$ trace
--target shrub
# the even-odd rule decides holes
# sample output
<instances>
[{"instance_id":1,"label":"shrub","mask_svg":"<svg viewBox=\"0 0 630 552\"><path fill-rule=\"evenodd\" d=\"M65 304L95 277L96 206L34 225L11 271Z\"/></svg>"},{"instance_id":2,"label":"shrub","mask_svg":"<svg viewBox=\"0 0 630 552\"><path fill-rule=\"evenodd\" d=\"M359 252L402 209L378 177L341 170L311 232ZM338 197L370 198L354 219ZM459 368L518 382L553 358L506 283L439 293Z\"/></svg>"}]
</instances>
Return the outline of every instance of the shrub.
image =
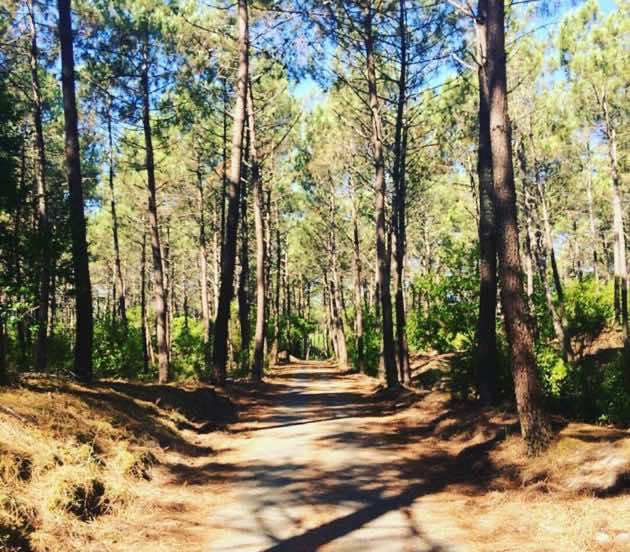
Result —
<instances>
[{"instance_id":1,"label":"shrub","mask_svg":"<svg viewBox=\"0 0 630 552\"><path fill-rule=\"evenodd\" d=\"M593 280L587 280L580 282L572 282L565 287L565 305L566 331L577 351L577 358L581 359L585 352L613 319L614 309L610 289L600 285Z\"/></svg>"},{"instance_id":2,"label":"shrub","mask_svg":"<svg viewBox=\"0 0 630 552\"><path fill-rule=\"evenodd\" d=\"M93 359L95 376L100 377L121 377L132 378L143 372L143 353L142 336L140 328L130 319L126 331L121 321L107 316L94 321L94 348Z\"/></svg>"},{"instance_id":3,"label":"shrub","mask_svg":"<svg viewBox=\"0 0 630 552\"><path fill-rule=\"evenodd\" d=\"M411 347L416 350L434 349L440 352L459 351L469 350L474 343L478 305L478 271L476 258L478 254L476 249L468 249L461 247L454 247L447 250L441 276L432 274L416 278L412 285L415 296L419 298L419 306L410 312L408 318L408 337Z\"/></svg>"}]
</instances>

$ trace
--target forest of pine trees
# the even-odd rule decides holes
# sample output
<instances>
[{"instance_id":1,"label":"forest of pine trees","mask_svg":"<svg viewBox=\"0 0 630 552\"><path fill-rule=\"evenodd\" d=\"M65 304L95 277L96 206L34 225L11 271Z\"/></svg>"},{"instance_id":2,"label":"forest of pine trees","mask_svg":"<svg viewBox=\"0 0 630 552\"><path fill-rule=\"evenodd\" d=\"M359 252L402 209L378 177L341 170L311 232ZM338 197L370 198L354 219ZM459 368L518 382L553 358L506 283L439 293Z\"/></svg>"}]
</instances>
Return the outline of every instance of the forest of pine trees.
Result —
<instances>
[{"instance_id":1,"label":"forest of pine trees","mask_svg":"<svg viewBox=\"0 0 630 552\"><path fill-rule=\"evenodd\" d=\"M630 341L628 315L628 68L629 3L587 1L574 6L492 0L469 2L241 0L233 4L221 2L3 0L0 4L0 165L0 377L7 383L23 372L58 374L87 382L114 377L163 383L192 378L222 387L231 378L263 379L269 366L290 358L336 360L340 369L381 377L389 389L418 384L413 363L418 353L454 353L454 368L448 383L453 394L490 405L509 400L516 405L523 437L532 455L546 449L552 437L551 412L591 421L627 423L630 417Z\"/></svg>"}]
</instances>

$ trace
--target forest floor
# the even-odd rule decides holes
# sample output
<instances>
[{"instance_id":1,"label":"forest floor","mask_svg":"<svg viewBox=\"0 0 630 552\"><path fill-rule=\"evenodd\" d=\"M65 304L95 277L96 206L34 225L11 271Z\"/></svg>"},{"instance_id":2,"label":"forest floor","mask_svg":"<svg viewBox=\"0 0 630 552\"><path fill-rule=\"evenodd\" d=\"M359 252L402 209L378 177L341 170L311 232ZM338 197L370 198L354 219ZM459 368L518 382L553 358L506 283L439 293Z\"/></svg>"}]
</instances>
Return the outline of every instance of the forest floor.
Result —
<instances>
[{"instance_id":1,"label":"forest floor","mask_svg":"<svg viewBox=\"0 0 630 552\"><path fill-rule=\"evenodd\" d=\"M141 479L134 485L135 501L117 514L103 515L87 523L85 530L70 532L56 549L104 550L315 551L538 551L630 550L630 431L558 422L559 439L546 456L532 462L525 460L513 413L481 410L471 404L453 402L445 392L405 390L392 395L380 388L376 380L357 374L342 374L333 364L303 362L277 367L264 384L233 383L227 393L240 407L237 421L226 415L222 423L179 422L177 442L162 439L150 480Z\"/></svg>"}]
</instances>

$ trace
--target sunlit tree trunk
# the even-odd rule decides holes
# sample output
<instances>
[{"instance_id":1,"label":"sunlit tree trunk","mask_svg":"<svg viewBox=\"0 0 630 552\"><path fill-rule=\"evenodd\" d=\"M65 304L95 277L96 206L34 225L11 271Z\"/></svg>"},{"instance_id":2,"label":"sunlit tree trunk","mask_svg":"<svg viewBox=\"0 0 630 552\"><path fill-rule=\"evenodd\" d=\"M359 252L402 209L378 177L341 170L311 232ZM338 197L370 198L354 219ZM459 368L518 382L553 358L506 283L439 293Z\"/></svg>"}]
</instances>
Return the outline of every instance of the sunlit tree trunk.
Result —
<instances>
[{"instance_id":1,"label":"sunlit tree trunk","mask_svg":"<svg viewBox=\"0 0 630 552\"><path fill-rule=\"evenodd\" d=\"M600 96L600 102L604 116L605 129L608 145L608 154L612 179L612 200L614 244L613 248L615 283L616 294L618 299L616 302L617 318L621 323L623 331L625 348L630 350L630 332L628 316L628 279L627 268L622 196L617 154L617 140L616 129L612 124L609 110L610 110L605 94ZM630 366L628 372L628 386L630 386Z\"/></svg>"},{"instance_id":2,"label":"sunlit tree trunk","mask_svg":"<svg viewBox=\"0 0 630 552\"><path fill-rule=\"evenodd\" d=\"M114 263L115 273L114 280L117 293L116 302L117 312L126 333L128 326L126 308L126 288L123 276L119 240L119 225L116 207L116 200L114 184L114 152L112 130L112 119L111 106L110 104L107 114L108 144L109 148L108 173L108 177L110 192L110 211L112 219L112 231L114 254Z\"/></svg>"},{"instance_id":3,"label":"sunlit tree trunk","mask_svg":"<svg viewBox=\"0 0 630 552\"><path fill-rule=\"evenodd\" d=\"M264 359L264 344L266 329L266 300L267 296L266 283L266 261L265 234L263 210L263 192L257 148L255 120L252 88L250 82L248 88L248 100L247 104L249 135L249 154L251 166L251 183L253 194L253 200L256 246L256 315L254 357L252 369L252 379L259 382L262 378Z\"/></svg>"},{"instance_id":4,"label":"sunlit tree trunk","mask_svg":"<svg viewBox=\"0 0 630 552\"><path fill-rule=\"evenodd\" d=\"M504 13L504 0L488 0L488 22L487 26L490 129L495 209L497 220L497 246L499 261L499 274L501 285L501 297L506 331L511 353L515 392L522 434L529 454L538 454L550 444L550 428L542 406L542 397L534 352L534 343L522 287L522 268L519 247L519 242L508 108Z\"/></svg>"},{"instance_id":5,"label":"sunlit tree trunk","mask_svg":"<svg viewBox=\"0 0 630 552\"><path fill-rule=\"evenodd\" d=\"M140 276L141 279L140 284L141 320L140 319L141 327L143 354L143 363L144 373L148 374L150 370L149 359L150 344L149 342L150 338L147 329L146 286L146 224L143 220L142 248L141 251Z\"/></svg>"},{"instance_id":6,"label":"sunlit tree trunk","mask_svg":"<svg viewBox=\"0 0 630 552\"><path fill-rule=\"evenodd\" d=\"M377 90L377 84L374 54L374 42L372 25L373 11L371 1L367 1L364 13L364 34L366 53L368 93L372 125L372 142L375 172L374 186L376 194L375 206L376 218L376 245L378 290L380 294L383 339L382 346L382 356L387 386L391 388L399 385L395 354L390 283L389 262L387 251L387 232L385 218L386 187L381 115Z\"/></svg>"},{"instance_id":7,"label":"sunlit tree trunk","mask_svg":"<svg viewBox=\"0 0 630 552\"><path fill-rule=\"evenodd\" d=\"M147 173L148 201L148 218L151 243L153 266L153 284L156 332L158 363L158 379L161 384L168 381L170 377L169 354L168 346L167 311L165 280L158 221L154 156L152 140L152 132L150 120L150 95L148 69L149 63L148 36L144 45L144 60L141 73L141 86L143 113L142 117L145 143L145 164Z\"/></svg>"},{"instance_id":8,"label":"sunlit tree trunk","mask_svg":"<svg viewBox=\"0 0 630 552\"><path fill-rule=\"evenodd\" d=\"M598 237L595 221L593 203L593 172L591 164L591 156L590 143L587 147L587 154L588 160L586 169L587 171L587 197L589 217L589 227L591 240L593 269L595 282L599 283L599 260L597 251Z\"/></svg>"},{"instance_id":9,"label":"sunlit tree trunk","mask_svg":"<svg viewBox=\"0 0 630 552\"><path fill-rule=\"evenodd\" d=\"M210 313L210 307L208 289L208 259L205 214L205 199L203 179L200 163L198 159L197 176L198 198L199 222L199 263L200 271L199 278L201 301L201 310L204 334L203 338L204 346L204 353L207 363L209 359Z\"/></svg>"},{"instance_id":10,"label":"sunlit tree trunk","mask_svg":"<svg viewBox=\"0 0 630 552\"><path fill-rule=\"evenodd\" d=\"M73 45L71 22L71 0L58 0L59 23L58 27L61 55L62 90L65 127L65 165L69 186L70 221L72 240L72 255L75 281L76 321L74 372L81 380L87 383L92 381L92 360L93 324L92 301L83 196L77 110L76 102Z\"/></svg>"},{"instance_id":11,"label":"sunlit tree trunk","mask_svg":"<svg viewBox=\"0 0 630 552\"><path fill-rule=\"evenodd\" d=\"M355 344L357 364L356 369L361 372L364 372L366 368L365 357L364 329L363 318L363 298L361 290L362 274L358 221L357 208L353 198L352 205L353 247L353 288L355 315Z\"/></svg>"},{"instance_id":12,"label":"sunlit tree trunk","mask_svg":"<svg viewBox=\"0 0 630 552\"><path fill-rule=\"evenodd\" d=\"M401 381L410 380L410 373L409 356L406 331L406 321L404 295L404 270L406 247L406 160L407 133L405 120L407 77L407 33L405 0L399 0L399 21L398 30L400 37L400 70L398 82L398 92L394 144L394 155L393 178L395 190L393 225L395 240L396 291L395 296L396 328L396 348L399 373Z\"/></svg>"},{"instance_id":13,"label":"sunlit tree trunk","mask_svg":"<svg viewBox=\"0 0 630 552\"><path fill-rule=\"evenodd\" d=\"M234 291L233 284L236 256L236 244L238 232L239 196L243 134L245 118L248 76L248 9L247 0L238 0L238 53L239 57L237 83L236 104L234 110L231 159L229 179L227 188L228 206L224 244L222 251L221 274L218 307L215 323L213 347L213 378L216 384L223 386L225 382L226 374L228 331L231 303Z\"/></svg>"}]
</instances>

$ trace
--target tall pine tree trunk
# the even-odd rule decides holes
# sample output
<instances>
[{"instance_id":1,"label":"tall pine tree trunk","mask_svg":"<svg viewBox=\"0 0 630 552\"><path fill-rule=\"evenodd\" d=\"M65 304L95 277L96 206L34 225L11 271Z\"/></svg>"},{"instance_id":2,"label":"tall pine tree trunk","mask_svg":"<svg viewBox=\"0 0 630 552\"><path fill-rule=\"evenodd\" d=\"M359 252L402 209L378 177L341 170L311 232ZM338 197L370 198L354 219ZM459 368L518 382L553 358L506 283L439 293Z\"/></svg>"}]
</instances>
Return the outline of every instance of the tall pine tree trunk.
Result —
<instances>
[{"instance_id":1,"label":"tall pine tree trunk","mask_svg":"<svg viewBox=\"0 0 630 552\"><path fill-rule=\"evenodd\" d=\"M411 378L406 330L406 321L404 297L404 272L406 241L406 135L405 121L407 77L407 33L405 0L399 0L400 67L394 145L394 155L393 178L395 188L394 213L393 222L395 238L396 280L395 308L396 312L396 337L398 366L401 382Z\"/></svg>"},{"instance_id":2,"label":"tall pine tree trunk","mask_svg":"<svg viewBox=\"0 0 630 552\"><path fill-rule=\"evenodd\" d=\"M612 201L614 246L613 244L615 288L617 297L616 303L618 319L622 325L625 349L630 349L630 332L628 314L628 277L627 268L622 196L617 154L617 143L616 130L613 126L611 121L608 104L605 95L601 100L604 115L605 129L608 145L608 153L612 179ZM630 366L628 372L627 383L630 390Z\"/></svg>"},{"instance_id":3,"label":"tall pine tree trunk","mask_svg":"<svg viewBox=\"0 0 630 552\"><path fill-rule=\"evenodd\" d=\"M477 385L482 403L490 403L496 398L497 372L496 307L497 299L497 264L495 211L493 201L494 188L492 170L492 153L490 139L490 121L487 64L487 16L488 4L487 0L480 0L478 5L477 32L478 45L479 121L478 156L477 169L479 184L479 238L480 260L479 266L480 278L479 310L477 324Z\"/></svg>"},{"instance_id":4,"label":"tall pine tree trunk","mask_svg":"<svg viewBox=\"0 0 630 552\"><path fill-rule=\"evenodd\" d=\"M240 193L241 212L240 219L240 228L241 232L240 249L240 271L238 281L238 288L237 292L239 321L241 338L241 368L246 374L249 370L250 325L249 280L249 233L247 211L248 187L250 174L248 174L241 180ZM245 148L248 151L247 156L249 156L249 147L246 143ZM251 159L247 159L247 167L251 163ZM246 142L250 142L248 133Z\"/></svg>"},{"instance_id":5,"label":"tall pine tree trunk","mask_svg":"<svg viewBox=\"0 0 630 552\"><path fill-rule=\"evenodd\" d=\"M197 174L198 198L199 220L199 265L200 269L199 280L201 300L201 310L204 333L203 339L204 343L204 353L207 363L209 359L210 311L210 307L208 289L208 260L205 217L205 200L203 179L201 169L201 163L198 159Z\"/></svg>"},{"instance_id":6,"label":"tall pine tree trunk","mask_svg":"<svg viewBox=\"0 0 630 552\"><path fill-rule=\"evenodd\" d=\"M365 344L363 314L363 297L361 289L362 283L362 273L357 209L353 198L352 203L353 246L353 291L355 307L355 344L357 364L357 370L364 373L366 369L365 352Z\"/></svg>"},{"instance_id":7,"label":"tall pine tree trunk","mask_svg":"<svg viewBox=\"0 0 630 552\"><path fill-rule=\"evenodd\" d=\"M364 11L364 34L366 52L368 93L372 125L372 142L375 171L374 185L376 196L375 204L376 218L376 239L377 279L381 310L383 339L382 348L382 355L387 386L391 388L399 385L395 354L393 329L389 263L387 251L387 231L385 221L386 188L382 130L382 125L377 87L376 71L374 55L374 42L372 25L373 13L371 1L368 1Z\"/></svg>"},{"instance_id":8,"label":"tall pine tree trunk","mask_svg":"<svg viewBox=\"0 0 630 552\"><path fill-rule=\"evenodd\" d=\"M228 202L228 208L221 268L221 279L217 314L216 316L213 346L213 380L219 385L224 386L226 375L228 328L230 313L230 306L234 291L233 282L236 257L236 244L238 232L239 196L243 134L245 118L248 76L248 11L247 0L238 0L238 46L239 62L238 67L236 104L234 109L232 143L231 160L229 180L227 188Z\"/></svg>"},{"instance_id":9,"label":"tall pine tree trunk","mask_svg":"<svg viewBox=\"0 0 630 552\"><path fill-rule=\"evenodd\" d=\"M147 36L145 45L144 58L141 75L141 87L143 111L143 125L145 145L145 162L147 174L147 184L149 196L148 201L148 218L151 243L153 267L153 283L158 362L158 379L161 384L168 381L170 377L166 301L165 281L158 221L154 156L152 138L152 132L150 120L150 94L148 70L149 45Z\"/></svg>"},{"instance_id":10,"label":"tall pine tree trunk","mask_svg":"<svg viewBox=\"0 0 630 552\"><path fill-rule=\"evenodd\" d=\"M33 4L32 0L28 0L27 4L31 33L30 61L31 71L31 86L33 98L33 120L35 129L36 147L37 151L36 160L35 184L38 248L40 264L39 271L39 301L37 313L37 339L35 355L35 369L39 372L47 371L48 316L50 297L50 267L51 263L50 246L50 230L47 207L46 174L46 159L42 119L42 103L38 72L38 56L37 33Z\"/></svg>"},{"instance_id":11,"label":"tall pine tree trunk","mask_svg":"<svg viewBox=\"0 0 630 552\"><path fill-rule=\"evenodd\" d=\"M499 274L501 285L501 296L506 332L510 348L516 400L522 433L529 454L538 454L550 444L550 429L542 405L542 398L535 359L533 335L530 326L522 285L522 268L520 255L509 118L508 113L504 15L504 0L488 0L488 18L487 28L490 129L495 208L497 220L497 246L499 261Z\"/></svg>"},{"instance_id":12,"label":"tall pine tree trunk","mask_svg":"<svg viewBox=\"0 0 630 552\"><path fill-rule=\"evenodd\" d=\"M593 170L591 164L591 156L590 143L587 146L587 158L588 160L586 170L587 168L587 198L589 218L589 227L591 240L593 269L595 281L599 284L599 260L597 251L598 237L596 228L593 204Z\"/></svg>"},{"instance_id":13,"label":"tall pine tree trunk","mask_svg":"<svg viewBox=\"0 0 630 552\"><path fill-rule=\"evenodd\" d=\"M142 247L141 251L140 274L141 282L140 282L141 324L141 333L143 352L143 365L144 373L148 374L150 370L150 366L149 362L150 358L149 335L147 329L146 287L146 224L143 220Z\"/></svg>"},{"instance_id":14,"label":"tall pine tree trunk","mask_svg":"<svg viewBox=\"0 0 630 552\"><path fill-rule=\"evenodd\" d=\"M72 253L75 284L76 308L76 324L74 370L76 375L87 384L92 381L93 315L85 216L84 209L78 127L78 118L76 102L73 45L71 22L71 0L58 0L59 26L59 36L61 51L62 88L65 128L65 165L69 186L70 221L72 240Z\"/></svg>"},{"instance_id":15,"label":"tall pine tree trunk","mask_svg":"<svg viewBox=\"0 0 630 552\"><path fill-rule=\"evenodd\" d=\"M114 281L117 292L116 303L116 309L126 333L128 326L126 310L126 289L122 271L122 267L119 240L119 226L116 207L116 201L114 185L114 154L112 130L112 122L111 103L107 113L107 119L109 154L109 172L108 176L110 192L111 196L110 201L110 208L112 220L112 228L114 252L114 256L115 276Z\"/></svg>"},{"instance_id":16,"label":"tall pine tree trunk","mask_svg":"<svg viewBox=\"0 0 630 552\"><path fill-rule=\"evenodd\" d=\"M266 283L266 261L265 234L263 210L263 190L257 149L253 95L250 81L248 88L248 100L247 104L249 135L249 154L251 166L251 183L254 199L253 205L254 209L256 245L256 315L254 357L252 372L252 379L259 382L262 378L264 359L264 344L266 329L266 300L267 296Z\"/></svg>"}]
</instances>

